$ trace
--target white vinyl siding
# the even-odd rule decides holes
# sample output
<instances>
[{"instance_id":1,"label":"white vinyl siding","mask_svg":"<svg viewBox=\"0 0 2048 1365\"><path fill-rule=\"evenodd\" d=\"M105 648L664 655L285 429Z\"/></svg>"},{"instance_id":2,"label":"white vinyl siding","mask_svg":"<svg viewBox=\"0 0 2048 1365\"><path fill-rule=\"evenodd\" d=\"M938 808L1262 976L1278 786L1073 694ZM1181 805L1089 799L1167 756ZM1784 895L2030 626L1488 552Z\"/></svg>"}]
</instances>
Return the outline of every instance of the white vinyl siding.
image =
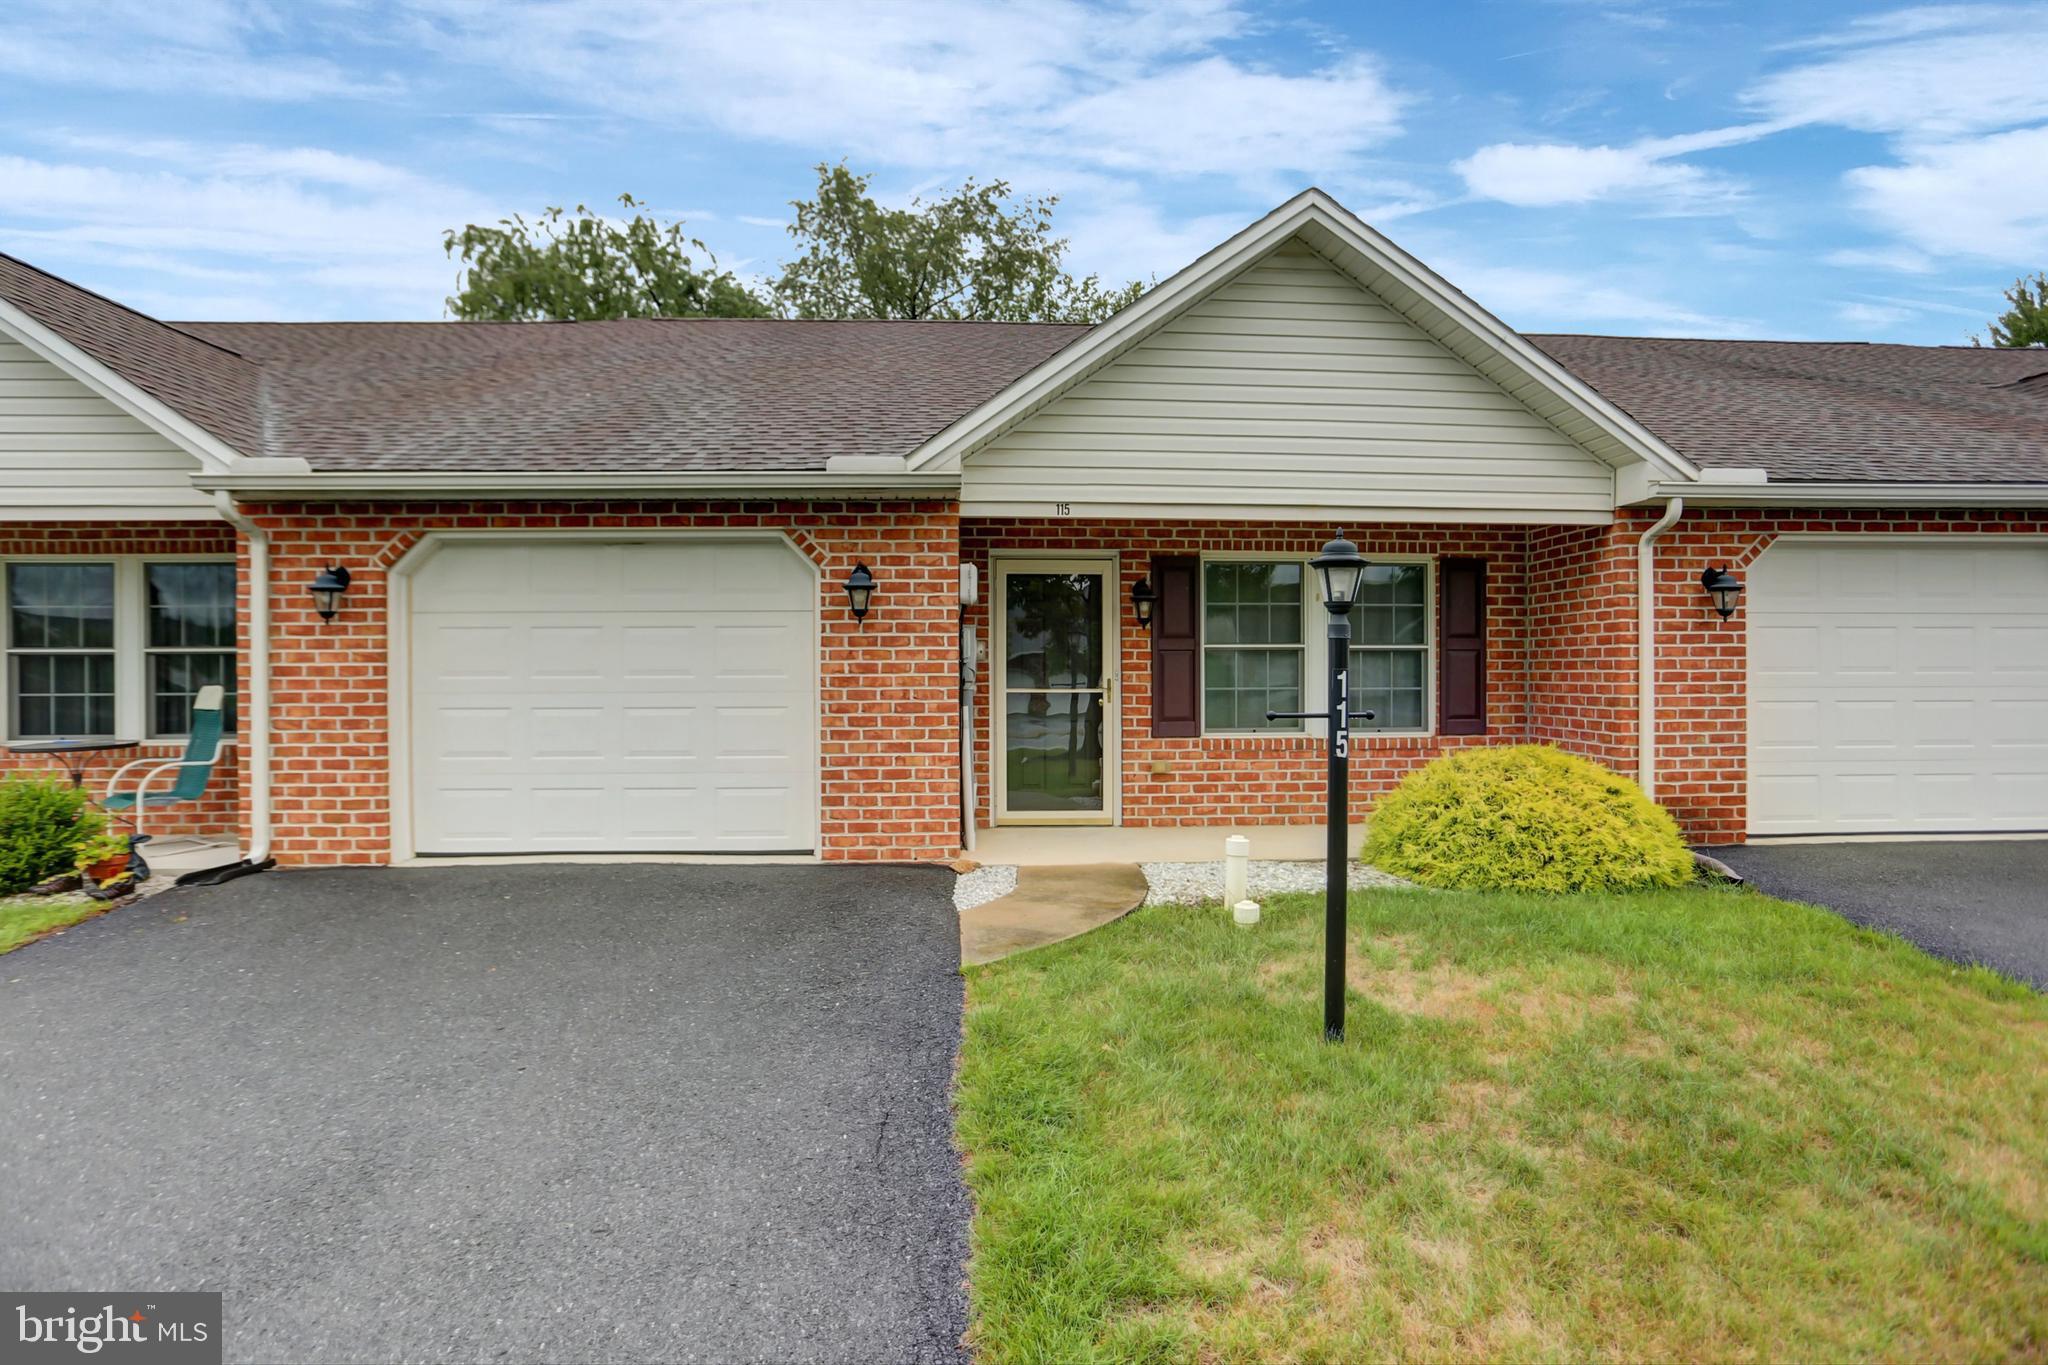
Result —
<instances>
[{"instance_id":1,"label":"white vinyl siding","mask_svg":"<svg viewBox=\"0 0 2048 1365\"><path fill-rule=\"evenodd\" d=\"M1297 242L1282 247L965 460L963 499L975 512L1044 512L1057 502L1084 516L1090 505L1156 505L1235 512L1323 506L1539 514L1606 515L1613 507L1613 471L1450 350Z\"/></svg>"},{"instance_id":2,"label":"white vinyl siding","mask_svg":"<svg viewBox=\"0 0 2048 1365\"><path fill-rule=\"evenodd\" d=\"M87 505L115 510L130 506L159 514L166 508L208 508L212 503L189 485L197 459L18 342L0 334L0 519L8 512Z\"/></svg>"}]
</instances>

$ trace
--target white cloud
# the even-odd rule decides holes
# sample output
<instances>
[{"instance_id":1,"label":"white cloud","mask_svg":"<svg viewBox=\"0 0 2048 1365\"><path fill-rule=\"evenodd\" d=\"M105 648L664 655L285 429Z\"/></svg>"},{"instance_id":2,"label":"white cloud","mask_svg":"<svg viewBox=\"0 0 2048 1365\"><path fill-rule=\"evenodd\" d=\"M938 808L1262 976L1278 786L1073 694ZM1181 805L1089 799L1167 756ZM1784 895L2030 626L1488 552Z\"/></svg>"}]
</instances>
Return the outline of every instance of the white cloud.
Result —
<instances>
[{"instance_id":1,"label":"white cloud","mask_svg":"<svg viewBox=\"0 0 2048 1365\"><path fill-rule=\"evenodd\" d=\"M1843 321L1858 327L1877 330L1887 329L1913 316L1914 309L1896 305L1857 303L1852 302L1841 305L1836 310L1837 317Z\"/></svg>"},{"instance_id":2,"label":"white cloud","mask_svg":"<svg viewBox=\"0 0 2048 1365\"><path fill-rule=\"evenodd\" d=\"M1786 124L1819 124L1923 138L2010 127L2048 118L2048 83L2042 80L2043 50L2048 47L2048 5L2036 3L2018 6L1966 5L1909 9L1858 20L1837 33L1800 46L1823 55L1763 78L1744 93L1745 103Z\"/></svg>"},{"instance_id":3,"label":"white cloud","mask_svg":"<svg viewBox=\"0 0 2048 1365\"><path fill-rule=\"evenodd\" d=\"M1846 248L1828 252L1822 258L1824 263L1846 269L1863 270L1873 269L1912 274L1932 273L1936 263L1924 253L1904 247L1886 248Z\"/></svg>"},{"instance_id":4,"label":"white cloud","mask_svg":"<svg viewBox=\"0 0 2048 1365\"><path fill-rule=\"evenodd\" d=\"M218 0L109 0L85 6L70 0L11 0L6 24L0 26L0 72L44 83L285 102L341 97L378 98L395 94L402 87L394 76L352 74L330 60L280 52L268 43L276 22L263 7Z\"/></svg>"},{"instance_id":5,"label":"white cloud","mask_svg":"<svg viewBox=\"0 0 2048 1365\"><path fill-rule=\"evenodd\" d=\"M2007 261L2037 261L2048 257L2048 124L1967 141L1914 147L1902 164L1857 168L1845 177L1858 207L1920 250L1937 256L1960 255Z\"/></svg>"},{"instance_id":6,"label":"white cloud","mask_svg":"<svg viewBox=\"0 0 2048 1365\"><path fill-rule=\"evenodd\" d=\"M1224 57L1213 56L1107 87L1045 111L1038 120L1052 135L1070 140L1071 149L1109 169L1144 174L1262 176L1282 168L1312 172L1344 165L1358 152L1397 133L1402 100L1383 82L1377 62L1359 55L1307 76L1293 76L1249 70Z\"/></svg>"},{"instance_id":7,"label":"white cloud","mask_svg":"<svg viewBox=\"0 0 2048 1365\"><path fill-rule=\"evenodd\" d=\"M1779 130L1779 125L1759 122L1668 137L1643 139L1627 146L1584 146L1560 143L1527 144L1503 143L1485 147L1453 165L1473 194L1524 207L1579 204L1612 199L1653 201L1666 210L1683 211L1732 207L1743 198L1743 187L1736 181L1672 159L1680 156L1752 142Z\"/></svg>"},{"instance_id":8,"label":"white cloud","mask_svg":"<svg viewBox=\"0 0 2048 1365\"><path fill-rule=\"evenodd\" d=\"M1452 166L1473 194L1518 206L1531 207L1581 204L1613 198L1692 197L1707 190L1711 177L1696 167L1666 163L1642 148L1502 143L1485 147Z\"/></svg>"},{"instance_id":9,"label":"white cloud","mask_svg":"<svg viewBox=\"0 0 2048 1365\"><path fill-rule=\"evenodd\" d=\"M1669 299L1661 292L1662 279L1640 280L1612 270L1591 276L1563 270L1490 264L1441 253L1433 263L1449 282L1517 329L1534 332L1622 326L1649 335L1722 337L1756 335L1757 325L1747 320L1705 313Z\"/></svg>"},{"instance_id":10,"label":"white cloud","mask_svg":"<svg viewBox=\"0 0 2048 1365\"><path fill-rule=\"evenodd\" d=\"M1397 132L1407 100L1367 54L1339 52L1316 70L1283 71L1252 64L1222 50L1250 21L1231 0L1132 0L1104 7L1071 0L925 0L785 6L726 0L680 5L661 0L587 0L574 4L474 4L461 0L419 0L420 38L446 56L535 84L559 98L665 124L842 153L862 163L933 169L1040 165L1130 175L1320 176L1337 172Z\"/></svg>"},{"instance_id":11,"label":"white cloud","mask_svg":"<svg viewBox=\"0 0 2048 1365\"><path fill-rule=\"evenodd\" d=\"M1789 65L1756 81L1740 95L1760 121L1618 146L1502 143L1484 147L1453 165L1472 194L1530 208L1610 201L1647 203L1677 213L1729 207L1742 201L1742 187L1680 158L1814 125L1887 135L1900 162L1850 170L1843 181L1856 208L1903 240L1903 247L1838 251L1825 258L1833 265L1920 273L1932 269L1931 255L2031 260L2048 253L2048 127L2026 127L2048 118L2048 83L2041 79L2041 53L2048 48L2048 3L2021 6L1965 5L1910 8L1857 20L1832 33L1779 50L1796 54Z\"/></svg>"},{"instance_id":12,"label":"white cloud","mask_svg":"<svg viewBox=\"0 0 2048 1365\"><path fill-rule=\"evenodd\" d=\"M360 158L339 157L308 148L218 147L161 140L129 164L88 164L0 155L0 182L8 186L0 241L59 273L133 272L143 287L114 290L118 296L163 315L273 317L304 315L287 300L317 298L327 315L437 317L457 271L441 250L442 229L497 217L498 209L466 190Z\"/></svg>"},{"instance_id":13,"label":"white cloud","mask_svg":"<svg viewBox=\"0 0 2048 1365\"><path fill-rule=\"evenodd\" d=\"M1071 258L1083 272L1096 272L1112 285L1132 279L1166 278L1246 226L1244 215L1212 214L1167 221L1155 205L1131 199L1080 213L1060 226L1072 245Z\"/></svg>"}]
</instances>

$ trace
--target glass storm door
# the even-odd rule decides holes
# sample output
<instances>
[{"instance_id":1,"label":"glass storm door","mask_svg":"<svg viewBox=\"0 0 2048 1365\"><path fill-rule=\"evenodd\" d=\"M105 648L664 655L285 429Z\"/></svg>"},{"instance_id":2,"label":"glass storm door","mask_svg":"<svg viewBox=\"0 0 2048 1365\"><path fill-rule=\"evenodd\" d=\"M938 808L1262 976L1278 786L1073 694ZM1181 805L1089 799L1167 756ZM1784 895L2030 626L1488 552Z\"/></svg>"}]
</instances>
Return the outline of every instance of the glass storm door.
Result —
<instances>
[{"instance_id":1,"label":"glass storm door","mask_svg":"<svg viewBox=\"0 0 2048 1365\"><path fill-rule=\"evenodd\" d=\"M1116 788L1115 560L1017 560L997 567L997 818L1010 823L1112 823Z\"/></svg>"}]
</instances>

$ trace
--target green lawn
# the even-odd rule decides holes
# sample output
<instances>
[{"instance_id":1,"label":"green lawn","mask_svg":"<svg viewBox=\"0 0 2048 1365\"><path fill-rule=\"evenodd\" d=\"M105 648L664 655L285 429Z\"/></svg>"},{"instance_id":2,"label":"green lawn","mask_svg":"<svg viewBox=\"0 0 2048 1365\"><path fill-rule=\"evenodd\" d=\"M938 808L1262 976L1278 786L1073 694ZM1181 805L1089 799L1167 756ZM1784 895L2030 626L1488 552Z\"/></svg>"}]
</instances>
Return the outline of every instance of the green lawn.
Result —
<instances>
[{"instance_id":1,"label":"green lawn","mask_svg":"<svg viewBox=\"0 0 2048 1365\"><path fill-rule=\"evenodd\" d=\"M984 1361L1473 1359L2048 1359L2048 1000L1986 971L1957 969L1823 912L1732 889L1551 899L1381 891L1353 899L1350 1041L1326 1047L1320 1035L1320 902L1303 896L1271 901L1259 929L1238 930L1222 910L1152 909L1065 944L970 971L958 1122L973 1191L972 1339Z\"/></svg>"},{"instance_id":2,"label":"green lawn","mask_svg":"<svg viewBox=\"0 0 2048 1365\"><path fill-rule=\"evenodd\" d=\"M53 896L28 896L0 897L0 953L5 953L31 942L52 930L69 926L109 909L110 905L79 894L65 894Z\"/></svg>"}]
</instances>

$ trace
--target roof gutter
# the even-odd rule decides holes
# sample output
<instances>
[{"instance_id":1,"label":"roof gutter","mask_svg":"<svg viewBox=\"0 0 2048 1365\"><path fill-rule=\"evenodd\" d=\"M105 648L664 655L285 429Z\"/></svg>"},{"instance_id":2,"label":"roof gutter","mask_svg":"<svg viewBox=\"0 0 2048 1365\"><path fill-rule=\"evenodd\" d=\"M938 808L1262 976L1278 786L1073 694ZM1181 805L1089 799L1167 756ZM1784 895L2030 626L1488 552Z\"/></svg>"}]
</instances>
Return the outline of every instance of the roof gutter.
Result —
<instances>
[{"instance_id":1,"label":"roof gutter","mask_svg":"<svg viewBox=\"0 0 2048 1365\"><path fill-rule=\"evenodd\" d=\"M1639 504L1679 496L1696 506L1815 507L1926 507L1949 508L1996 507L2048 507L2048 482L2030 484L1944 483L1749 482L1652 483Z\"/></svg>"},{"instance_id":2,"label":"roof gutter","mask_svg":"<svg viewBox=\"0 0 2048 1365\"><path fill-rule=\"evenodd\" d=\"M812 472L663 472L659 471L505 472L451 471L357 471L297 474L229 472L194 476L196 487L234 494L244 499L345 497L375 499L430 497L483 498L526 495L655 496L667 498L768 496L839 498L857 497L957 496L961 482L957 472L919 474L867 472L845 476Z\"/></svg>"}]
</instances>

